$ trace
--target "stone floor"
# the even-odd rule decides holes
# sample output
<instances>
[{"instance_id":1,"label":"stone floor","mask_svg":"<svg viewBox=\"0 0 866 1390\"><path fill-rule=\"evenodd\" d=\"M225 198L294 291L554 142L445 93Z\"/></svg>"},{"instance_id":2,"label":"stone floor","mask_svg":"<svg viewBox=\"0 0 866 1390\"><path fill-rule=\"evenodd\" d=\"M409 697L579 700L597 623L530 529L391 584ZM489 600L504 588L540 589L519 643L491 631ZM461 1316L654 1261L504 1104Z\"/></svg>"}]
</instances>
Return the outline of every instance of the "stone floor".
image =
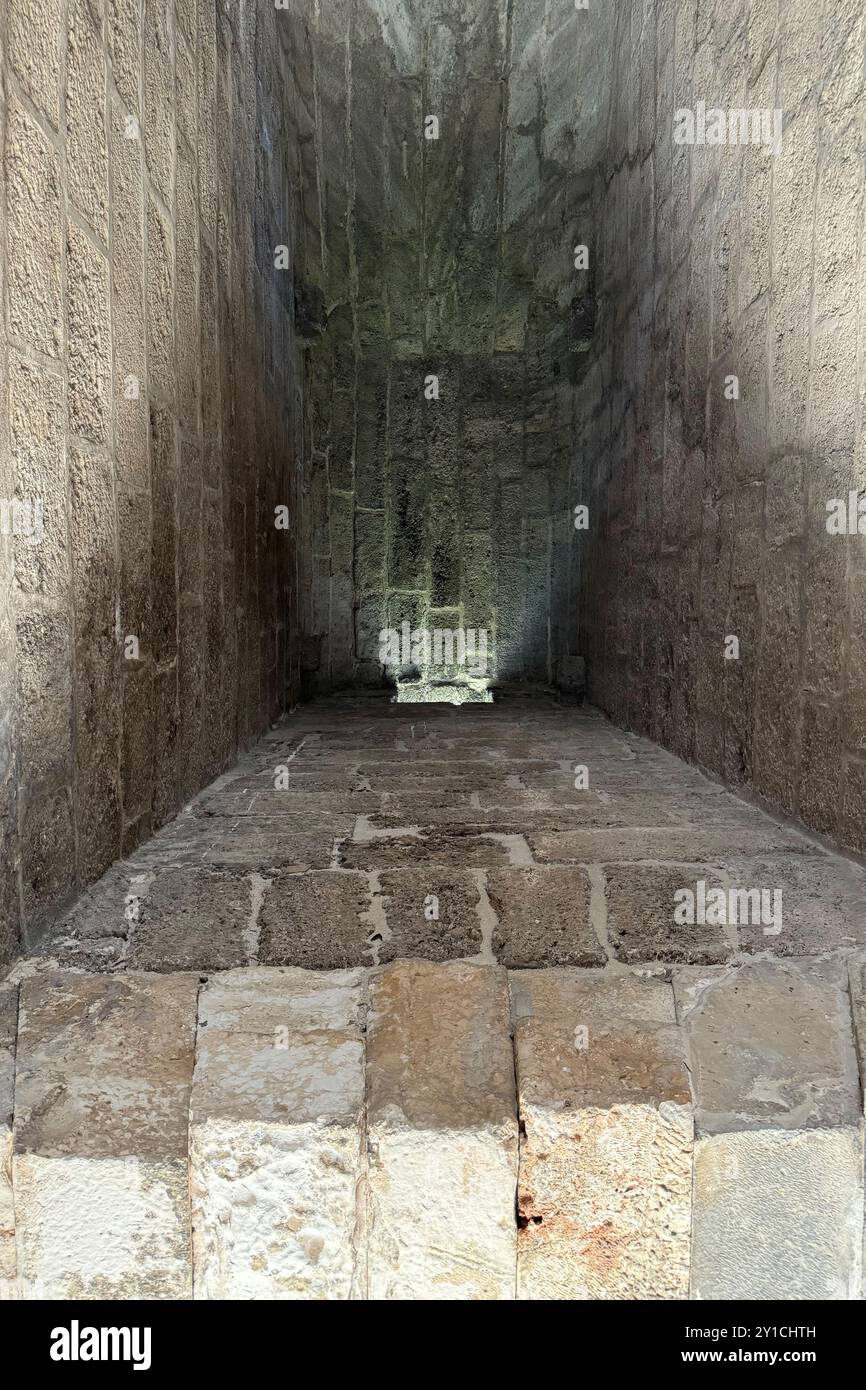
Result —
<instances>
[{"instance_id":1,"label":"stone floor","mask_svg":"<svg viewBox=\"0 0 866 1390\"><path fill-rule=\"evenodd\" d=\"M622 733L593 712L541 699L462 707L397 705L358 697L324 701L303 708L276 728L158 835L111 869L32 953L87 970L212 971L253 964L329 969L381 964L398 958L469 959L516 968L563 966L607 968L713 964L764 952L783 957L845 952L866 944L866 870L745 803L648 741ZM673 893L701 882L711 887L779 890L783 923L676 925Z\"/></svg>"},{"instance_id":2,"label":"stone floor","mask_svg":"<svg viewBox=\"0 0 866 1390\"><path fill-rule=\"evenodd\" d=\"M0 1285L14 1296L411 1299L858 1298L863 1287L863 1085L866 1042L866 870L742 802L659 748L619 731L592 712L541 698L479 706L416 708L359 698L325 700L286 719L155 838L110 870L46 939L33 943L0 986ZM687 889L699 904L693 925L677 910Z\"/></svg>"}]
</instances>

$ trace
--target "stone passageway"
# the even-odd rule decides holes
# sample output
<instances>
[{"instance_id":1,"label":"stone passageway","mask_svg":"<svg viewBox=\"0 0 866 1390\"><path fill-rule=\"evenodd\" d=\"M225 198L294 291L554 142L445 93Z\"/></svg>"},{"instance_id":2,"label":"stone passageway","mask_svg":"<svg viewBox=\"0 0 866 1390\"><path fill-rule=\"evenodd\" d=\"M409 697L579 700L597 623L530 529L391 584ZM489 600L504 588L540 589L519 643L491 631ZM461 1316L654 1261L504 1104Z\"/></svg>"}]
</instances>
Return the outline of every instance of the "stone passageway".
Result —
<instances>
[{"instance_id":1,"label":"stone passageway","mask_svg":"<svg viewBox=\"0 0 866 1390\"><path fill-rule=\"evenodd\" d=\"M544 696L460 709L344 696L305 707L278 725L162 832L106 874L52 933L23 956L0 993L8 1057L11 1165L18 1278L45 1296L325 1298L857 1298L861 1287L863 1204L862 1091L866 1021L866 871L743 801L646 740L619 731L594 712Z\"/></svg>"},{"instance_id":2,"label":"stone passageway","mask_svg":"<svg viewBox=\"0 0 866 1390\"><path fill-rule=\"evenodd\" d=\"M92 1298L859 1299L863 1292L866 1001L866 9L854 0L0 0L0 1296Z\"/></svg>"}]
</instances>

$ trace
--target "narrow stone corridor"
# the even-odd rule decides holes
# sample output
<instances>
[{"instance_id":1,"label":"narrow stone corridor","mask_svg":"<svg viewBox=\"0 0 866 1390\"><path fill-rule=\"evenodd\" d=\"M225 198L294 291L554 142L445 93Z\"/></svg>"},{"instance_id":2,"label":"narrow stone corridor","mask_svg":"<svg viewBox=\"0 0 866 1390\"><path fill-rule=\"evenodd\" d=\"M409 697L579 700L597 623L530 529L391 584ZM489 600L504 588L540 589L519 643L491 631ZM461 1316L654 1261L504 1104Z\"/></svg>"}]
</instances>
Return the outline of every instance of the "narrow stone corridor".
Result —
<instances>
[{"instance_id":1,"label":"narrow stone corridor","mask_svg":"<svg viewBox=\"0 0 866 1390\"><path fill-rule=\"evenodd\" d=\"M30 946L0 989L10 1121L6 1267L17 1240L19 1280L36 1297L511 1299L858 1298L861 1289L864 1224L862 1082L866 1074L866 870L741 800L647 740L617 730L595 711L542 696L458 709L346 696L318 701L288 716L164 830L105 875L52 932Z\"/></svg>"},{"instance_id":2,"label":"narrow stone corridor","mask_svg":"<svg viewBox=\"0 0 866 1390\"><path fill-rule=\"evenodd\" d=\"M855 0L0 0L0 1300L862 1300L866 1018L866 7Z\"/></svg>"}]
</instances>

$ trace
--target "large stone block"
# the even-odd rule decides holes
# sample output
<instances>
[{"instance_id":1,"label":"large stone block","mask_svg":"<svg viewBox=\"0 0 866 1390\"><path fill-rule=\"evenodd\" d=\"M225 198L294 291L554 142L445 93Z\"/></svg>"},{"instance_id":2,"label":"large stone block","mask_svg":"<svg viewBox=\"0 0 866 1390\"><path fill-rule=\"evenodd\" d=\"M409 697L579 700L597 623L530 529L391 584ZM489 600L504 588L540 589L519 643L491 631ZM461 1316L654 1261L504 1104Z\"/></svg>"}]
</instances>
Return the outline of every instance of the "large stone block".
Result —
<instances>
[{"instance_id":1,"label":"large stone block","mask_svg":"<svg viewBox=\"0 0 866 1390\"><path fill-rule=\"evenodd\" d=\"M363 1011L364 971L316 973L299 970L255 968L214 976L200 995L198 1040L192 1096L190 1148L195 1296L199 1298L346 1299L357 1294L364 1267L356 1242L364 1153L364 1070Z\"/></svg>"},{"instance_id":2,"label":"large stone block","mask_svg":"<svg viewBox=\"0 0 866 1390\"><path fill-rule=\"evenodd\" d=\"M11 66L36 106L57 129L60 123L60 83L62 67L63 0L10 0L8 11L8 53Z\"/></svg>"},{"instance_id":3,"label":"large stone block","mask_svg":"<svg viewBox=\"0 0 866 1390\"><path fill-rule=\"evenodd\" d=\"M86 0L73 0L68 9L65 104L67 169L69 190L72 199L104 243L108 241L108 157L105 124L105 96L106 84L105 59L101 35L97 30Z\"/></svg>"},{"instance_id":4,"label":"large stone block","mask_svg":"<svg viewBox=\"0 0 866 1390\"><path fill-rule=\"evenodd\" d=\"M103 256L75 223L69 222L67 230L66 300L68 344L68 404L70 432L97 443L105 443L109 439L111 411L111 356L108 266Z\"/></svg>"},{"instance_id":5,"label":"large stone block","mask_svg":"<svg viewBox=\"0 0 866 1390\"><path fill-rule=\"evenodd\" d=\"M593 928L590 912L590 879L584 869L567 867L527 867L494 870L488 874L488 894L498 920L493 933L493 949L500 962L509 969L539 966L597 966L605 964L605 954Z\"/></svg>"},{"instance_id":6,"label":"large stone block","mask_svg":"<svg viewBox=\"0 0 866 1390\"><path fill-rule=\"evenodd\" d=\"M63 221L61 213L61 178L58 153L22 106L11 94L7 109L5 164L7 213L7 258L5 268L9 331L53 358L61 355L63 343L63 312L61 271L63 255Z\"/></svg>"},{"instance_id":7,"label":"large stone block","mask_svg":"<svg viewBox=\"0 0 866 1390\"><path fill-rule=\"evenodd\" d=\"M683 1042L676 1024L672 990L663 981L616 978L561 969L511 972L521 1134L518 1264L518 1297L529 1299L682 1299L688 1291L693 1119Z\"/></svg>"},{"instance_id":8,"label":"large stone block","mask_svg":"<svg viewBox=\"0 0 866 1390\"><path fill-rule=\"evenodd\" d=\"M70 578L67 527L68 481L65 439L65 404L62 378L15 353L9 353L9 441L13 457L17 495L42 505L41 540L35 527L31 537L21 537L15 545L15 576L17 587L27 593L61 600L67 590Z\"/></svg>"},{"instance_id":9,"label":"large stone block","mask_svg":"<svg viewBox=\"0 0 866 1390\"><path fill-rule=\"evenodd\" d=\"M490 967L456 963L396 962L373 979L367 1062L369 1181L369 1297L376 1299L511 1299L514 1294L516 1242L514 1206L517 1171L517 1124L506 983L503 972Z\"/></svg>"},{"instance_id":10,"label":"large stone block","mask_svg":"<svg viewBox=\"0 0 866 1390\"><path fill-rule=\"evenodd\" d=\"M863 1207L863 1140L860 1091L845 970L827 962L759 962L738 968L677 971L673 979L678 1011L688 1043L698 1139L695 1166L692 1297L699 1299L856 1299L861 1287Z\"/></svg>"},{"instance_id":11,"label":"large stone block","mask_svg":"<svg viewBox=\"0 0 866 1390\"><path fill-rule=\"evenodd\" d=\"M187 1143L189 1099L193 1065L196 983L193 976L93 976L48 972L25 981L21 991L16 1082L13 1162L19 1278L35 1285L49 1298L185 1298L191 1293Z\"/></svg>"}]
</instances>

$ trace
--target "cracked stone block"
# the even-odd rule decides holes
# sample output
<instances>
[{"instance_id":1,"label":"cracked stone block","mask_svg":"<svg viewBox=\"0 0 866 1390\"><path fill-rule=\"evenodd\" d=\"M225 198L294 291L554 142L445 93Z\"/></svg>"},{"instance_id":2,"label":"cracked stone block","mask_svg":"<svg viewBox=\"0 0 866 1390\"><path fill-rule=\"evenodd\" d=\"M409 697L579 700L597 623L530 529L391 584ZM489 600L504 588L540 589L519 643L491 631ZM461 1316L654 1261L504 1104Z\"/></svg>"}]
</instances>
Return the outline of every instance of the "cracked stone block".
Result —
<instances>
[{"instance_id":1,"label":"cracked stone block","mask_svg":"<svg viewBox=\"0 0 866 1390\"><path fill-rule=\"evenodd\" d=\"M688 964L722 962L736 950L736 929L709 922L699 922L699 883L704 882L707 892L724 886L718 876L702 865L683 865L674 866L614 865L605 868L608 932L610 944L618 960L626 964L654 961ZM693 922L679 922L674 918L678 900L675 895L685 889L695 896Z\"/></svg>"},{"instance_id":2,"label":"cracked stone block","mask_svg":"<svg viewBox=\"0 0 866 1390\"><path fill-rule=\"evenodd\" d=\"M496 870L487 874L487 891L498 920L493 932L493 951L501 964L510 969L543 966L597 966L605 964L605 954L596 936L590 917L590 882L585 870L566 867L528 867Z\"/></svg>"},{"instance_id":3,"label":"cracked stone block","mask_svg":"<svg viewBox=\"0 0 866 1390\"><path fill-rule=\"evenodd\" d=\"M11 1177L12 1169L12 1135L14 1088L14 1065L18 1004L18 989L7 985L0 987L0 1291L15 1279L16 1269L15 1238L15 1225Z\"/></svg>"},{"instance_id":4,"label":"cracked stone block","mask_svg":"<svg viewBox=\"0 0 866 1390\"><path fill-rule=\"evenodd\" d=\"M517 1297L525 1299L684 1299L688 1292L693 1132L693 1118L682 1036L676 1024L673 992L665 982L554 969L509 972L514 1014L521 1143Z\"/></svg>"},{"instance_id":5,"label":"cracked stone block","mask_svg":"<svg viewBox=\"0 0 866 1390\"><path fill-rule=\"evenodd\" d=\"M845 968L825 962L764 960L728 969L682 969L673 975L677 1007L688 1042L697 1131L693 1223L692 1298L847 1299L859 1297L862 1275L863 1203L863 1142L861 1098Z\"/></svg>"},{"instance_id":6,"label":"cracked stone block","mask_svg":"<svg viewBox=\"0 0 866 1390\"><path fill-rule=\"evenodd\" d=\"M188 1113L193 1061L197 982L190 975L152 976L138 974L95 976L52 971L28 979L21 985L16 1078L13 1153L19 1278L50 1299L184 1299L192 1295L189 1246Z\"/></svg>"},{"instance_id":7,"label":"cracked stone block","mask_svg":"<svg viewBox=\"0 0 866 1390\"><path fill-rule=\"evenodd\" d=\"M482 948L482 920L479 914L480 889L471 872L456 870L407 868L379 874L379 884L388 928L378 948L378 963L383 964L400 958L420 957L434 962L477 955Z\"/></svg>"},{"instance_id":8,"label":"cracked stone block","mask_svg":"<svg viewBox=\"0 0 866 1390\"><path fill-rule=\"evenodd\" d=\"M367 939L370 928L364 919L370 905L367 875L344 872L314 872L298 875L278 872L269 884L259 913L258 960L262 965L292 965L318 969L344 969L371 963Z\"/></svg>"},{"instance_id":9,"label":"cracked stone block","mask_svg":"<svg viewBox=\"0 0 866 1390\"><path fill-rule=\"evenodd\" d=\"M356 1296L361 1269L357 1247L358 1203L364 1156L364 971L311 972L295 969L250 968L214 976L201 991L191 1107L190 1150L195 1297L207 1299L346 1299Z\"/></svg>"},{"instance_id":10,"label":"cracked stone block","mask_svg":"<svg viewBox=\"0 0 866 1390\"><path fill-rule=\"evenodd\" d=\"M516 1246L514 1208L517 1173L517 1121L505 972L482 965L401 961L388 966L372 980L367 1056L369 1184L369 1297L375 1299L498 1300L514 1297Z\"/></svg>"},{"instance_id":11,"label":"cracked stone block","mask_svg":"<svg viewBox=\"0 0 866 1390\"><path fill-rule=\"evenodd\" d=\"M202 868L156 866L145 875L141 887L137 915L131 923L128 963L132 969L155 971L188 970L206 972L234 968L247 960L247 938L253 927L252 887L249 875Z\"/></svg>"}]
</instances>

